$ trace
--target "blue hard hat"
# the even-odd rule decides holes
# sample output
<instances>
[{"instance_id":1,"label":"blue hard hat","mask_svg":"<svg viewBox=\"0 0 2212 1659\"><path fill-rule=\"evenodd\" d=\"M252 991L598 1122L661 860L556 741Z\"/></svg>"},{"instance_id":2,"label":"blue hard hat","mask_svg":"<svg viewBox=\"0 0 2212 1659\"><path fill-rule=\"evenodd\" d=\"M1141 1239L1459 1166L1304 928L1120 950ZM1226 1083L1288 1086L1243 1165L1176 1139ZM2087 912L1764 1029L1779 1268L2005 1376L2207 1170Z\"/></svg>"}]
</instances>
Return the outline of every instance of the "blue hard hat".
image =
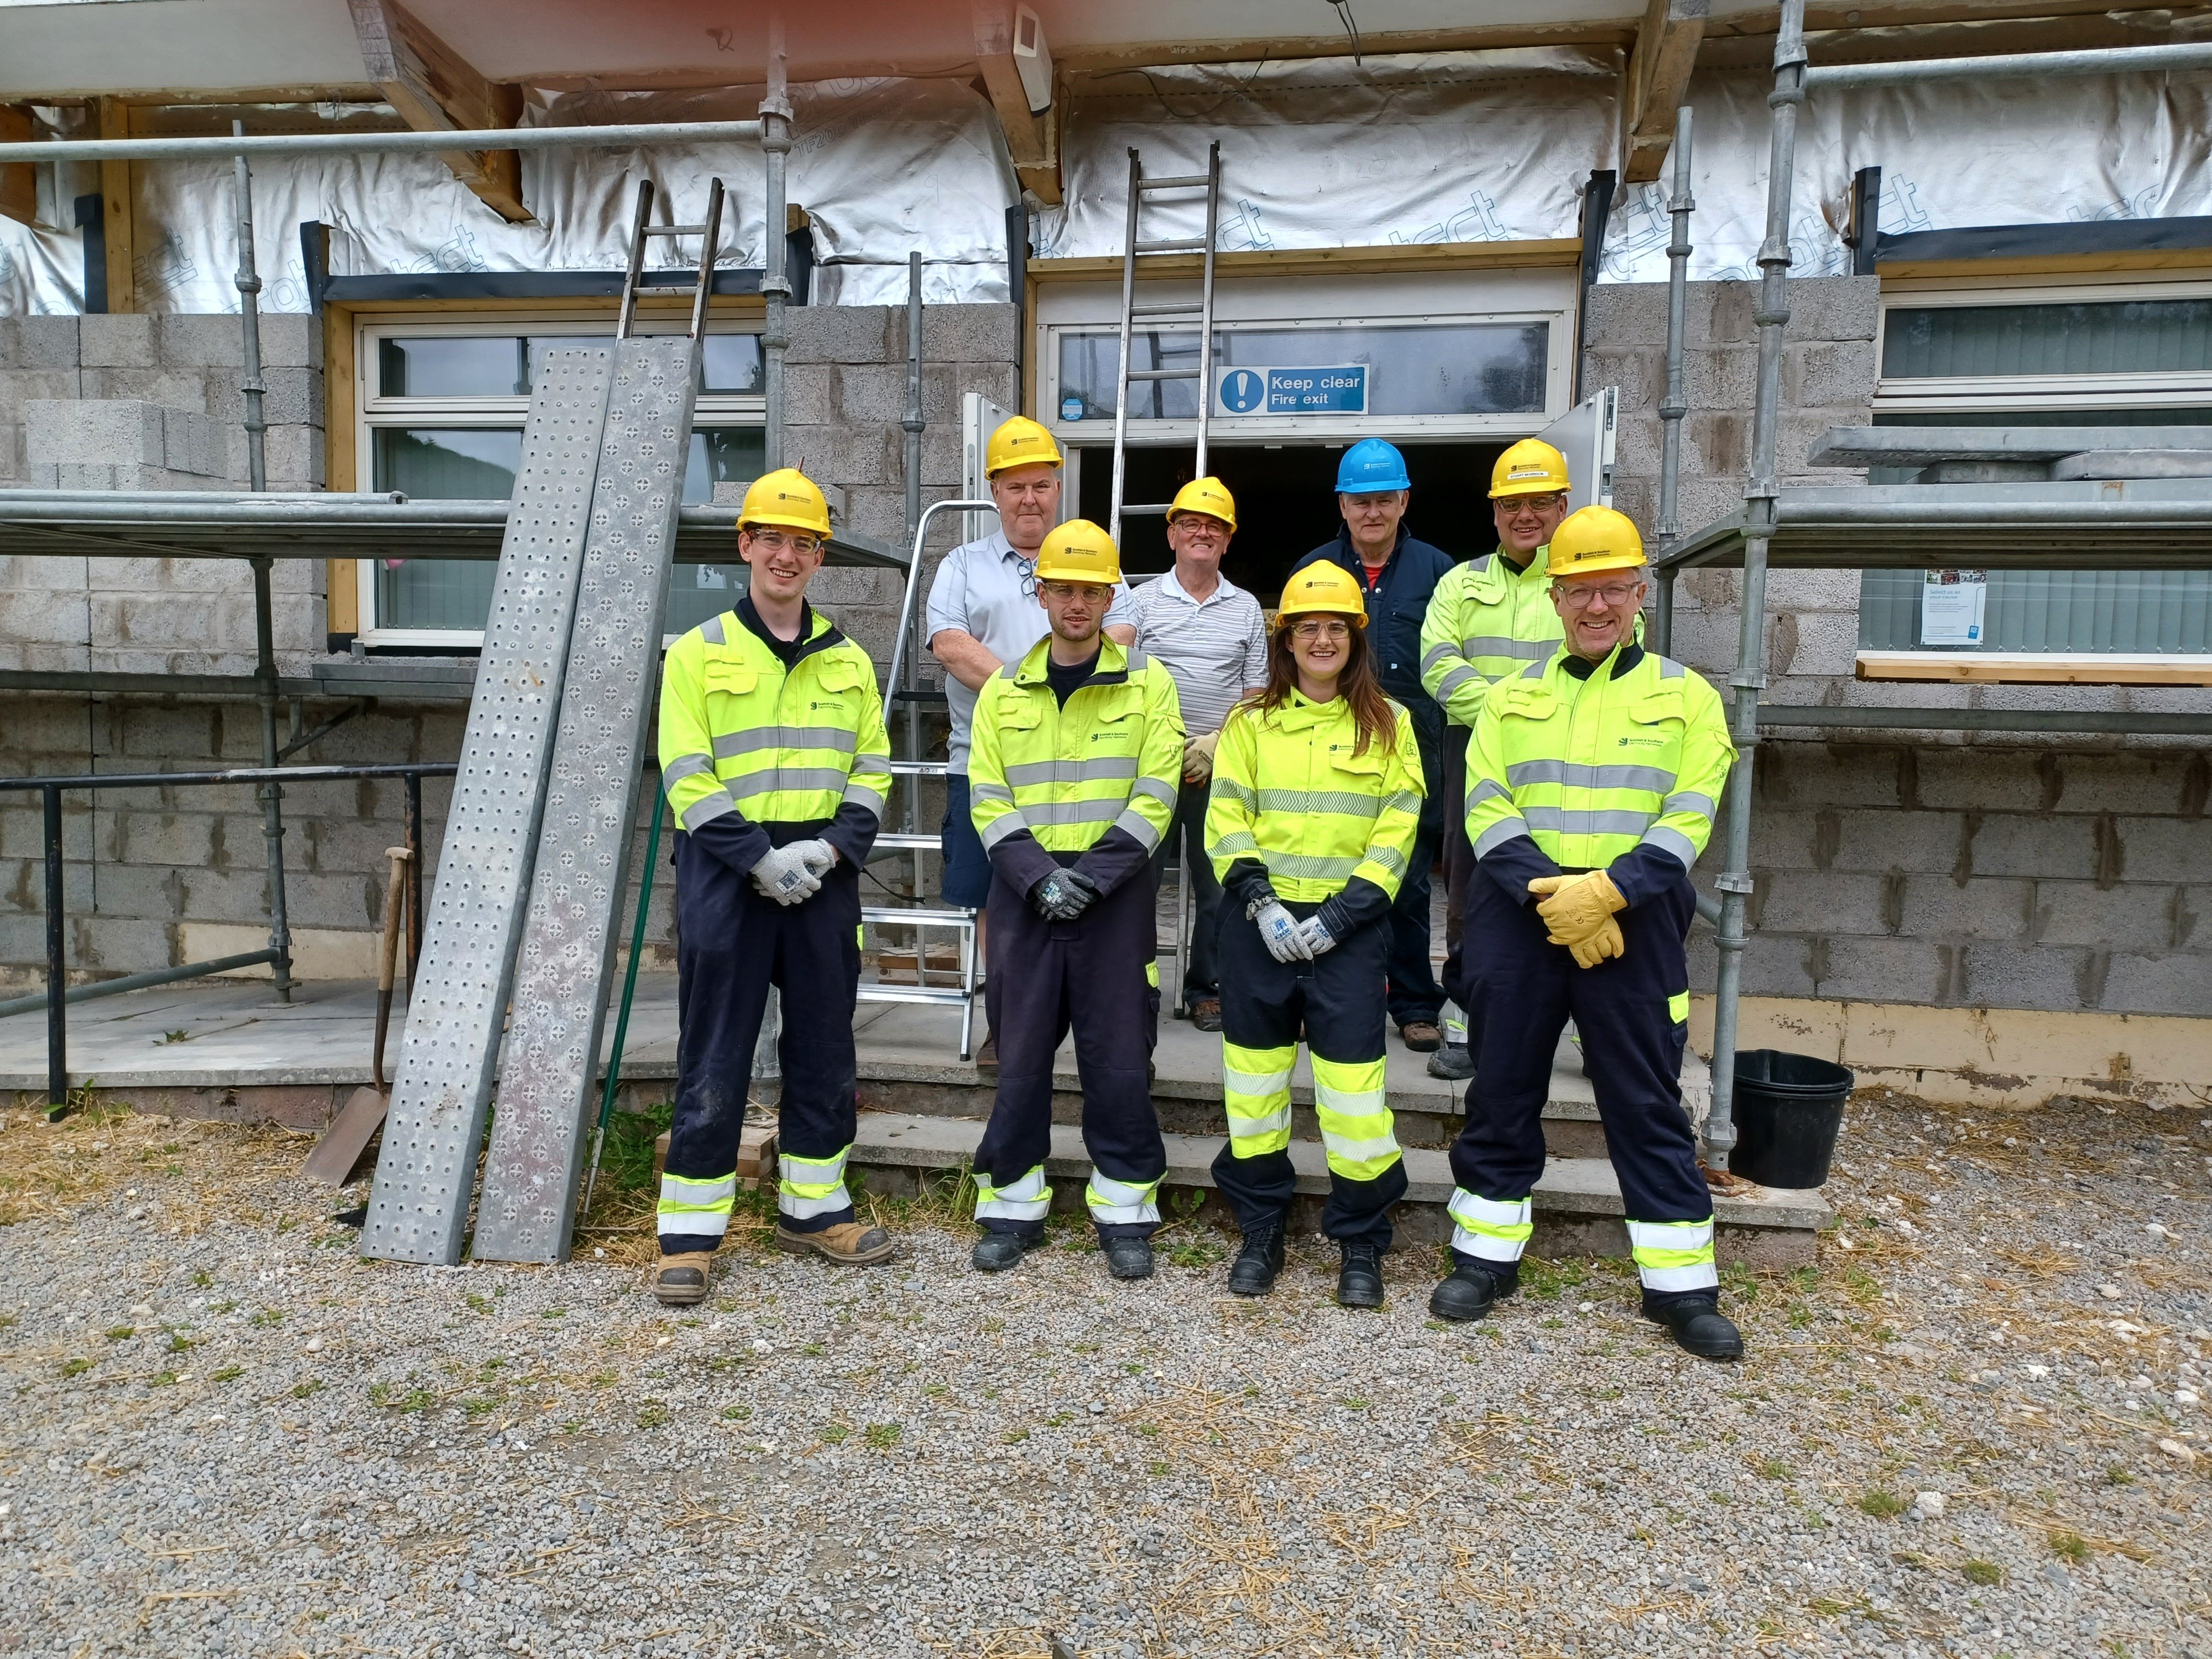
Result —
<instances>
[{"instance_id":1,"label":"blue hard hat","mask_svg":"<svg viewBox=\"0 0 2212 1659\"><path fill-rule=\"evenodd\" d=\"M1411 489L1403 454L1393 445L1382 440L1370 438L1351 446L1340 462L1335 487L1339 494L1369 494Z\"/></svg>"}]
</instances>

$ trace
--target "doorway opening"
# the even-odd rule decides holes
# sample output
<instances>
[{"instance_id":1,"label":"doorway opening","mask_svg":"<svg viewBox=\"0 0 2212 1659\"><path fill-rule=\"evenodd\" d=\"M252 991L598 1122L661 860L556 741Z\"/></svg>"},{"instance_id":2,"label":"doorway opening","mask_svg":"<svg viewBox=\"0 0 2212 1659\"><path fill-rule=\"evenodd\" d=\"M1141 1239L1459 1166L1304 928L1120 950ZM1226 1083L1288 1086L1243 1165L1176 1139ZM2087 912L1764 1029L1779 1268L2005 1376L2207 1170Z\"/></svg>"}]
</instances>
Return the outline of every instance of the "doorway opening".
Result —
<instances>
[{"instance_id":1,"label":"doorway opening","mask_svg":"<svg viewBox=\"0 0 2212 1659\"><path fill-rule=\"evenodd\" d=\"M1209 446L1209 461L1236 500L1239 526L1224 562L1224 574L1272 609L1292 567L1307 552L1334 537L1341 522L1333 484L1345 445L1291 444L1268 446L1218 443ZM1492 468L1510 440L1401 442L1413 490L1405 523L1412 536L1437 546L1457 562L1491 550L1497 542L1486 498ZM1131 447L1127 453L1126 501L1164 502L1194 476L1195 450L1190 446ZM1121 549L1124 572L1132 579L1159 574L1173 565L1162 516L1124 518ZM1112 448L1084 447L1075 513L1103 526L1109 514Z\"/></svg>"}]
</instances>

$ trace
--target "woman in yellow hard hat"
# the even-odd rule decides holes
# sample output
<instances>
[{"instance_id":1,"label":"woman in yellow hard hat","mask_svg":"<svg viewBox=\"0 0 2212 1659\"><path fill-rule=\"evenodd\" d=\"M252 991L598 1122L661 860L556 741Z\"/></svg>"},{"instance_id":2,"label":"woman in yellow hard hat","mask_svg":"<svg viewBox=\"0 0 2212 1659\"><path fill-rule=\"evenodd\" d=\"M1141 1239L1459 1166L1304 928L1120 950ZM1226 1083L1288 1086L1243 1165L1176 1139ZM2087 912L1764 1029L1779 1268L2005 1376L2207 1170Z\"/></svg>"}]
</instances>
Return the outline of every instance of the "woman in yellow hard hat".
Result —
<instances>
[{"instance_id":1,"label":"woman in yellow hard hat","mask_svg":"<svg viewBox=\"0 0 2212 1659\"><path fill-rule=\"evenodd\" d=\"M1407 1184L1383 1085L1391 908L1419 837L1424 776L1412 719L1381 690L1366 633L1365 604L1356 579L1326 560L1292 573L1269 647L1266 689L1231 712L1217 745L1206 827L1207 851L1227 896L1218 921L1228 1141L1212 1164L1215 1181L1235 1210L1245 1241L1229 1277L1232 1292L1265 1295L1279 1273L1295 1176L1290 1156L1291 1082L1302 1029L1312 1059L1316 1109L1332 1182L1321 1227L1340 1245L1338 1300L1349 1307L1382 1305L1381 1256L1392 1238L1388 1211Z\"/></svg>"}]
</instances>

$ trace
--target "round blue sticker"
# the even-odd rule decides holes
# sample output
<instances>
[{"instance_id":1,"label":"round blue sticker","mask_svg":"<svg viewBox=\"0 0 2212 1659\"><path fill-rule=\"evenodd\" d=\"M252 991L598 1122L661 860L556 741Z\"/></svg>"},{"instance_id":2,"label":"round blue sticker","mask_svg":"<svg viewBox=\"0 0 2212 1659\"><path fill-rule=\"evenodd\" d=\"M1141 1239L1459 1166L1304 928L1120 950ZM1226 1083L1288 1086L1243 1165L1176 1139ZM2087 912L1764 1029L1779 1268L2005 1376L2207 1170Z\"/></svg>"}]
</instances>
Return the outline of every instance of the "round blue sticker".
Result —
<instances>
[{"instance_id":1,"label":"round blue sticker","mask_svg":"<svg viewBox=\"0 0 2212 1659\"><path fill-rule=\"evenodd\" d=\"M1079 421L1083 415L1083 403L1079 396L1071 395L1063 398L1060 413L1062 420L1067 422Z\"/></svg>"}]
</instances>

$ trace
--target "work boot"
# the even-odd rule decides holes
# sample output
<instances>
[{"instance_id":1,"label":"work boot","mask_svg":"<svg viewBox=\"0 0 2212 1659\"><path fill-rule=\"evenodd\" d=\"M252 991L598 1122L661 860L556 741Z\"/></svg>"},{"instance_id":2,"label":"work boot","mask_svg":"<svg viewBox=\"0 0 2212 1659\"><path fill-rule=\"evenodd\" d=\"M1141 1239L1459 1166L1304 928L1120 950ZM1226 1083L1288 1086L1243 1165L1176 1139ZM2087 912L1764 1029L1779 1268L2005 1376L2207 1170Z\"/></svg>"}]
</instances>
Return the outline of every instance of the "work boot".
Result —
<instances>
[{"instance_id":1,"label":"work boot","mask_svg":"<svg viewBox=\"0 0 2212 1659\"><path fill-rule=\"evenodd\" d=\"M985 1037L975 1054L974 1063L980 1073L995 1074L1000 1067L994 1032L987 1031Z\"/></svg>"},{"instance_id":2,"label":"work boot","mask_svg":"<svg viewBox=\"0 0 2212 1659\"><path fill-rule=\"evenodd\" d=\"M1644 1317L1665 1325L1679 1346L1693 1356L1713 1360L1737 1360L1744 1355L1742 1337L1734 1323L1718 1312L1717 1292L1683 1294L1659 1300L1647 1294L1643 1304Z\"/></svg>"},{"instance_id":3,"label":"work boot","mask_svg":"<svg viewBox=\"0 0 2212 1659\"><path fill-rule=\"evenodd\" d=\"M1421 1053L1432 1053L1439 1048L1443 1039L1441 1029L1435 1022L1425 1020L1413 1020L1401 1026L1401 1039L1408 1051Z\"/></svg>"},{"instance_id":4,"label":"work boot","mask_svg":"<svg viewBox=\"0 0 2212 1659\"><path fill-rule=\"evenodd\" d=\"M1154 1271L1154 1254L1149 1240L1142 1237L1118 1237L1102 1239L1102 1246L1111 1274L1118 1279L1133 1280L1150 1278Z\"/></svg>"},{"instance_id":5,"label":"work boot","mask_svg":"<svg viewBox=\"0 0 2212 1659\"><path fill-rule=\"evenodd\" d=\"M1341 1260L1335 1300L1346 1308L1381 1308L1384 1301L1380 1248L1369 1240L1346 1240L1340 1243Z\"/></svg>"},{"instance_id":6,"label":"work boot","mask_svg":"<svg viewBox=\"0 0 2212 1659\"><path fill-rule=\"evenodd\" d=\"M710 1252L698 1251L665 1255L659 1259L648 1286L662 1305L685 1306L701 1303L707 1296L711 1255Z\"/></svg>"},{"instance_id":7,"label":"work boot","mask_svg":"<svg viewBox=\"0 0 2212 1659\"><path fill-rule=\"evenodd\" d=\"M1285 1264L1285 1249L1283 1229L1279 1224L1262 1226L1244 1234L1242 1249L1229 1273L1228 1288L1234 1294L1252 1297L1268 1294Z\"/></svg>"},{"instance_id":8,"label":"work boot","mask_svg":"<svg viewBox=\"0 0 2212 1659\"><path fill-rule=\"evenodd\" d=\"M794 1255L817 1255L839 1266L873 1266L889 1260L896 1254L896 1245L889 1234L879 1227L864 1227L857 1222L847 1222L816 1232L795 1232L779 1224L775 1239L780 1250Z\"/></svg>"},{"instance_id":9,"label":"work boot","mask_svg":"<svg viewBox=\"0 0 2212 1659\"><path fill-rule=\"evenodd\" d=\"M1517 1290L1517 1264L1486 1262L1466 1253L1453 1250L1453 1272L1436 1286L1430 1299L1430 1312L1437 1317L1456 1322L1475 1322L1487 1316L1495 1301L1515 1294Z\"/></svg>"},{"instance_id":10,"label":"work boot","mask_svg":"<svg viewBox=\"0 0 2212 1659\"><path fill-rule=\"evenodd\" d=\"M1472 1079L1476 1073L1468 1045L1445 1042L1430 1056L1425 1067L1428 1075L1444 1080L1462 1081Z\"/></svg>"},{"instance_id":11,"label":"work boot","mask_svg":"<svg viewBox=\"0 0 2212 1659\"><path fill-rule=\"evenodd\" d=\"M1020 1235L999 1232L986 1232L976 1243L971 1252L971 1268L988 1273L1000 1272L1018 1265L1035 1241Z\"/></svg>"},{"instance_id":12,"label":"work boot","mask_svg":"<svg viewBox=\"0 0 2212 1659\"><path fill-rule=\"evenodd\" d=\"M1198 1030L1218 1034L1223 1029L1220 1000L1217 997L1198 999L1191 1003L1188 1012L1190 1022Z\"/></svg>"}]
</instances>

